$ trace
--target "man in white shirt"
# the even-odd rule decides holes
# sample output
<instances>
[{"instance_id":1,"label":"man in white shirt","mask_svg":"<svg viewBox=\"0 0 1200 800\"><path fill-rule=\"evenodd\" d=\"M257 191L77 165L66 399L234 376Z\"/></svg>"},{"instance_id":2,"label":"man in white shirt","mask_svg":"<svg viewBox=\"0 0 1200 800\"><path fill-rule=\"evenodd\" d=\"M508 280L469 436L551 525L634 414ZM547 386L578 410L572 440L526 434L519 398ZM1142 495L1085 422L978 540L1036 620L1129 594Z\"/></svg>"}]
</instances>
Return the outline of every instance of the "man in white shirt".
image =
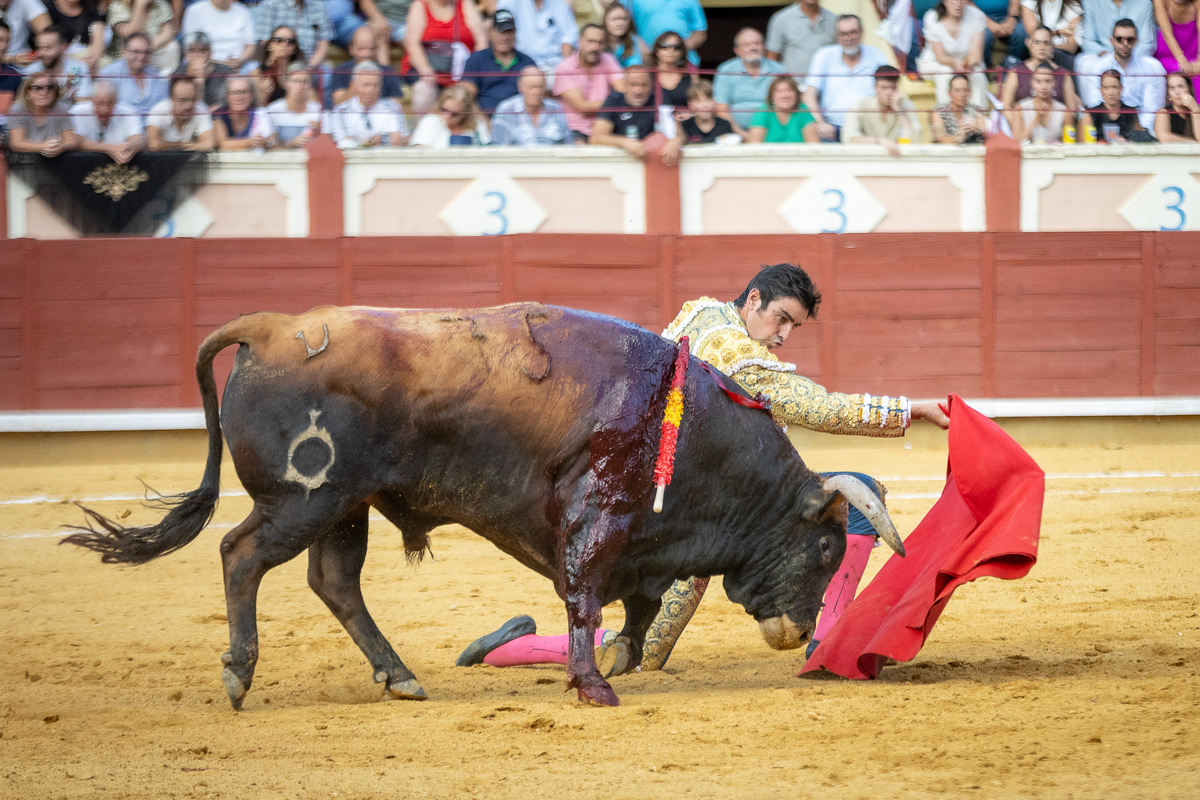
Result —
<instances>
[{"instance_id":1,"label":"man in white shirt","mask_svg":"<svg viewBox=\"0 0 1200 800\"><path fill-rule=\"evenodd\" d=\"M381 98L383 80L381 67L373 62L365 62L355 65L350 84L351 98L335 107L329 114L329 133L339 148L390 146L401 146L406 145L409 133L403 112L396 102L389 98Z\"/></svg>"},{"instance_id":2,"label":"man in white shirt","mask_svg":"<svg viewBox=\"0 0 1200 800\"><path fill-rule=\"evenodd\" d=\"M105 153L117 164L125 164L144 147L144 136L142 123L136 110L117 101L117 88L111 81L99 80L94 86L91 100L77 105L72 109L72 125L81 138L80 151Z\"/></svg>"},{"instance_id":3,"label":"man in white shirt","mask_svg":"<svg viewBox=\"0 0 1200 800\"><path fill-rule=\"evenodd\" d=\"M169 97L155 106L146 121L146 133L148 149L152 151L212 151L216 145L211 115L205 105L198 101L198 88L193 80L186 76L175 76L169 80Z\"/></svg>"},{"instance_id":4,"label":"man in white shirt","mask_svg":"<svg viewBox=\"0 0 1200 800\"><path fill-rule=\"evenodd\" d=\"M559 63L574 53L578 47L580 31L572 7L564 0L498 0L497 9L506 9L512 14L516 24L516 49L532 58L539 67L548 75L552 74Z\"/></svg>"},{"instance_id":5,"label":"man in white shirt","mask_svg":"<svg viewBox=\"0 0 1200 800\"><path fill-rule=\"evenodd\" d=\"M252 14L246 6L233 0L201 0L187 7L183 15L182 32L184 36L197 31L203 32L209 37L213 60L225 65L238 72L249 62L253 60L256 41Z\"/></svg>"},{"instance_id":6,"label":"man in white shirt","mask_svg":"<svg viewBox=\"0 0 1200 800\"><path fill-rule=\"evenodd\" d=\"M1100 106L1103 100L1100 90L1100 73L1113 68L1122 74L1122 100L1125 104L1139 108L1138 118L1144 128L1153 131L1157 112L1164 106L1166 94L1165 70L1158 60L1137 50L1139 37L1136 23L1126 17L1115 23L1110 40L1112 51L1098 56L1079 54L1076 58L1076 66L1080 74L1078 80L1081 99L1086 109Z\"/></svg>"},{"instance_id":7,"label":"man in white shirt","mask_svg":"<svg viewBox=\"0 0 1200 800\"><path fill-rule=\"evenodd\" d=\"M887 63L882 52L871 46L861 44L863 29L859 16L846 14L839 17L836 26L838 43L820 49L814 54L809 67L809 77L803 93L803 100L815 119L819 138L825 142L837 142L845 119L845 113L860 100L874 94L875 70Z\"/></svg>"},{"instance_id":8,"label":"man in white shirt","mask_svg":"<svg viewBox=\"0 0 1200 800\"><path fill-rule=\"evenodd\" d=\"M3 54L5 63L25 65L37 59L31 51L31 33L39 33L51 25L51 19L45 5L39 0L0 0L0 11L10 30L10 37L7 52Z\"/></svg>"},{"instance_id":9,"label":"man in white shirt","mask_svg":"<svg viewBox=\"0 0 1200 800\"><path fill-rule=\"evenodd\" d=\"M88 68L83 62L65 57L68 43L62 29L57 26L50 26L35 36L37 47L35 53L41 60L31 64L24 69L25 73L45 72L55 78L61 89L60 102L68 105L85 100L91 96L92 82Z\"/></svg>"}]
</instances>

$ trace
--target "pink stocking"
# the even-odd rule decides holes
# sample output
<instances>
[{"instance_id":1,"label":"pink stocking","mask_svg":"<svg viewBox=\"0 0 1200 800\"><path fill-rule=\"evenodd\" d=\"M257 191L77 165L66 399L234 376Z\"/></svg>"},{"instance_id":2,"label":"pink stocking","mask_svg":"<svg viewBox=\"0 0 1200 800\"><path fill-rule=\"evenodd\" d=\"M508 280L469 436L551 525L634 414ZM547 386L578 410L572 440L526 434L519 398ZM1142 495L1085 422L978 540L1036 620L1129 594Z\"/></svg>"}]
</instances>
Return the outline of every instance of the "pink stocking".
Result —
<instances>
[{"instance_id":1,"label":"pink stocking","mask_svg":"<svg viewBox=\"0 0 1200 800\"><path fill-rule=\"evenodd\" d=\"M822 640L854 598L875 541L874 536L848 535L845 555L824 596L824 608L820 616L813 639Z\"/></svg>"},{"instance_id":2,"label":"pink stocking","mask_svg":"<svg viewBox=\"0 0 1200 800\"><path fill-rule=\"evenodd\" d=\"M483 663L497 667L543 664L567 664L569 634L554 636L541 636L534 634L528 634L496 647L484 657ZM602 628L595 631L595 646L599 647L606 631Z\"/></svg>"}]
</instances>

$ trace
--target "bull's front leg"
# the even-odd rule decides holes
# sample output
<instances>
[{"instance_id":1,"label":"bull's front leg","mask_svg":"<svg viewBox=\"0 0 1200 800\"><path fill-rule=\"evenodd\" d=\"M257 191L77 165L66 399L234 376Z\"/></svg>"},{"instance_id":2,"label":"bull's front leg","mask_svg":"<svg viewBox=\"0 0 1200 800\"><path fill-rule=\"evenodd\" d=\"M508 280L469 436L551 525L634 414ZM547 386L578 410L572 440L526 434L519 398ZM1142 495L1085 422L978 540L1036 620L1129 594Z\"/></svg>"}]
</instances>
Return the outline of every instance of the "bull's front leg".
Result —
<instances>
[{"instance_id":1,"label":"bull's front leg","mask_svg":"<svg viewBox=\"0 0 1200 800\"><path fill-rule=\"evenodd\" d=\"M661 608L661 598L648 599L639 594L622 600L626 615L625 624L615 641L602 649L598 666L602 675L607 678L637 670L642 661L646 633Z\"/></svg>"},{"instance_id":2,"label":"bull's front leg","mask_svg":"<svg viewBox=\"0 0 1200 800\"><path fill-rule=\"evenodd\" d=\"M601 600L602 588L613 565L627 543L630 517L588 507L574 529L567 532L564 570L566 607L569 637L568 643L567 686L576 689L581 700L596 706L615 706L620 704L616 694L597 668L594 647L595 632L601 623Z\"/></svg>"}]
</instances>

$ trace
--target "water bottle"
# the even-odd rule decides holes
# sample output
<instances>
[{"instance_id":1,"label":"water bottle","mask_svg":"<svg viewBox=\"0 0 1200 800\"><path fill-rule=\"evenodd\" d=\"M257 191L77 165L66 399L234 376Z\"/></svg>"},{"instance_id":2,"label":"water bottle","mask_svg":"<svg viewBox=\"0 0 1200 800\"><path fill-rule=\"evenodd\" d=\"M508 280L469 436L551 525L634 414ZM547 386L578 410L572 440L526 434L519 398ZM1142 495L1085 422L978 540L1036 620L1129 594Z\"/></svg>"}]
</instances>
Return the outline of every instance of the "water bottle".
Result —
<instances>
[{"instance_id":1,"label":"water bottle","mask_svg":"<svg viewBox=\"0 0 1200 800\"><path fill-rule=\"evenodd\" d=\"M625 134L626 138L633 140L638 140L639 138L637 125L633 124L626 125Z\"/></svg>"}]
</instances>

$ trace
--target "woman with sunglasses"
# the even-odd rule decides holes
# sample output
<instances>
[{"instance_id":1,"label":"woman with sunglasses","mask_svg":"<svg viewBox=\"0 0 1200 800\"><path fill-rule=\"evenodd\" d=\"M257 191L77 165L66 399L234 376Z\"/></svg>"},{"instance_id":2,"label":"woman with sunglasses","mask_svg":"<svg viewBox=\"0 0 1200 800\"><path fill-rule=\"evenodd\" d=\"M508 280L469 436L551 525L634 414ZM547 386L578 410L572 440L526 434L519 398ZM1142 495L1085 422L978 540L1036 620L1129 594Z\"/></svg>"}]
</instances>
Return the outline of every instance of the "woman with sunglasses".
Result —
<instances>
[{"instance_id":1,"label":"woman with sunglasses","mask_svg":"<svg viewBox=\"0 0 1200 800\"><path fill-rule=\"evenodd\" d=\"M298 39L294 30L288 26L278 26L272 31L271 35L262 45L258 54L259 66L252 71L259 97L263 98L264 105L274 102L284 97L286 93L285 78L289 66L296 63L305 64L305 56L299 47Z\"/></svg>"},{"instance_id":2,"label":"woman with sunglasses","mask_svg":"<svg viewBox=\"0 0 1200 800\"><path fill-rule=\"evenodd\" d=\"M633 65L640 65L649 61L649 52L643 39L637 35L627 8L619 2L613 2L605 9L602 19L602 25L605 35L605 48L618 62L622 68Z\"/></svg>"},{"instance_id":3,"label":"woman with sunglasses","mask_svg":"<svg viewBox=\"0 0 1200 800\"><path fill-rule=\"evenodd\" d=\"M683 38L675 32L667 31L660 35L656 40L653 47L653 65L655 69L655 105L661 106L666 105L684 109L687 105L687 91L692 85L695 68L687 59L687 53Z\"/></svg>"},{"instance_id":4,"label":"woman with sunglasses","mask_svg":"<svg viewBox=\"0 0 1200 800\"><path fill-rule=\"evenodd\" d=\"M1032 96L1032 78L1034 70L1040 65L1046 65L1053 70L1054 80L1053 99L1065 105L1069 109L1078 111L1082 106L1069 73L1054 61L1053 33L1049 27L1042 25L1032 30L1026 41L1030 54L1030 58L1016 64L1005 78L1001 93L1002 106L1011 127L1015 125L1018 102Z\"/></svg>"},{"instance_id":5,"label":"woman with sunglasses","mask_svg":"<svg viewBox=\"0 0 1200 800\"><path fill-rule=\"evenodd\" d=\"M69 108L60 102L62 91L54 77L46 72L38 71L26 78L18 93L17 102L10 108L7 125L9 141L8 145L11 152L37 153L47 157L55 157L78 147L79 139L72 126Z\"/></svg>"},{"instance_id":6,"label":"woman with sunglasses","mask_svg":"<svg viewBox=\"0 0 1200 800\"><path fill-rule=\"evenodd\" d=\"M1166 103L1156 116L1155 125L1156 138L1163 143L1183 143L1192 144L1200 142L1200 106L1196 101L1194 85L1190 78L1177 70L1167 75L1167 98Z\"/></svg>"},{"instance_id":7,"label":"woman with sunglasses","mask_svg":"<svg viewBox=\"0 0 1200 800\"><path fill-rule=\"evenodd\" d=\"M457 84L442 91L436 102L436 111L426 114L416 125L409 145L434 149L443 149L453 146L483 145L491 142L487 125L474 98L474 91L465 84Z\"/></svg>"}]
</instances>

